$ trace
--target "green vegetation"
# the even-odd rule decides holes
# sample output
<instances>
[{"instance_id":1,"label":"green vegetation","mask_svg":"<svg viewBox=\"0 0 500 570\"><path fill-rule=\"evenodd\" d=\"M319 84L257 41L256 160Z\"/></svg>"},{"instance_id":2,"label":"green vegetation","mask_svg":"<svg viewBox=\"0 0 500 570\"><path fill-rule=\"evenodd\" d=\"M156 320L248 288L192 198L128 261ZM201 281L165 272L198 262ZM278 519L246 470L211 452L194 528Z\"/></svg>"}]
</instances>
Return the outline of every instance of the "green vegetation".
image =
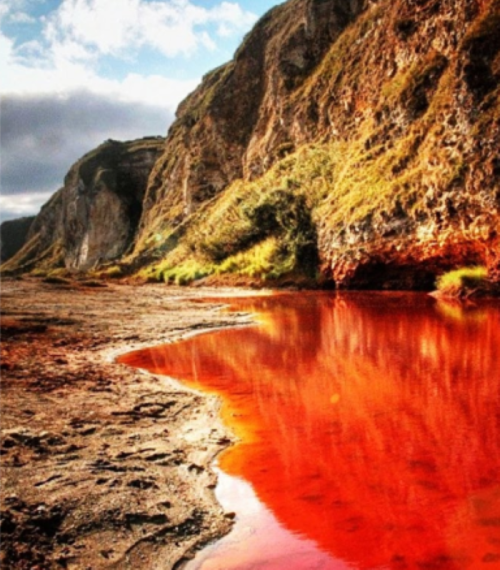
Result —
<instances>
[{"instance_id":1,"label":"green vegetation","mask_svg":"<svg viewBox=\"0 0 500 570\"><path fill-rule=\"evenodd\" d=\"M230 274L258 278L264 281L276 280L290 274L314 277L318 264L316 226L313 217L314 208L326 195L331 182L331 158L327 147L312 145L302 149L280 161L261 178L251 182L239 180L230 185L218 198L207 203L187 221L182 236L169 248L164 247L164 237L158 239L158 247L163 249L162 260L150 268L139 273L139 277L185 284L213 274L217 275Z\"/></svg>"},{"instance_id":2,"label":"green vegetation","mask_svg":"<svg viewBox=\"0 0 500 570\"><path fill-rule=\"evenodd\" d=\"M167 283L173 283L177 285L186 285L199 280L211 274L214 270L209 266L202 266L199 262L192 260L188 260L180 264L172 267L167 266L163 268L160 266L157 271L157 275L164 281Z\"/></svg>"},{"instance_id":3,"label":"green vegetation","mask_svg":"<svg viewBox=\"0 0 500 570\"><path fill-rule=\"evenodd\" d=\"M476 267L469 267L457 269L444 274L438 278L437 283L438 290L441 295L451 297L466 298L478 292L486 289L488 285L488 273L486 268L481 265Z\"/></svg>"}]
</instances>

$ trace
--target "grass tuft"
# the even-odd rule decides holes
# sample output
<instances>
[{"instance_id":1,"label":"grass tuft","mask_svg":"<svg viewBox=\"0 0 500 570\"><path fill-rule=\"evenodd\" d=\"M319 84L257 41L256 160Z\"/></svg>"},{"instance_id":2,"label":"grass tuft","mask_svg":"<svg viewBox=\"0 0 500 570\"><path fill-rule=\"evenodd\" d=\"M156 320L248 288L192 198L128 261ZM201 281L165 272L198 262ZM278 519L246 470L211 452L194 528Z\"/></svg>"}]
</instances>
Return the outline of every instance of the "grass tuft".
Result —
<instances>
[{"instance_id":1,"label":"grass tuft","mask_svg":"<svg viewBox=\"0 0 500 570\"><path fill-rule=\"evenodd\" d=\"M188 260L183 263L171 267L167 267L163 269L159 268L157 272L158 277L165 282L170 284L174 284L179 286L183 285L187 285L204 278L211 274L214 270L209 266L205 266L194 260Z\"/></svg>"}]
</instances>

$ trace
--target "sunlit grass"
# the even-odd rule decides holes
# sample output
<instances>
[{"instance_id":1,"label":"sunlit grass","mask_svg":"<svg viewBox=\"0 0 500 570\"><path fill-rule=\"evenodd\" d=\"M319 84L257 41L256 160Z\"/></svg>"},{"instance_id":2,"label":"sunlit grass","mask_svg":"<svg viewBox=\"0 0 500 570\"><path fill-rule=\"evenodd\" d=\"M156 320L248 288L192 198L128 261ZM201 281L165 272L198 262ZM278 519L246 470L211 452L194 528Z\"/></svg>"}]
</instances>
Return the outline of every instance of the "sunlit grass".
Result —
<instances>
[{"instance_id":1,"label":"sunlit grass","mask_svg":"<svg viewBox=\"0 0 500 570\"><path fill-rule=\"evenodd\" d=\"M167 283L178 285L187 285L210 275L213 271L212 267L201 264L195 260L187 260L179 265L168 267L158 272L158 276Z\"/></svg>"},{"instance_id":2,"label":"sunlit grass","mask_svg":"<svg viewBox=\"0 0 500 570\"><path fill-rule=\"evenodd\" d=\"M266 279L270 277L276 277L280 276L280 271L286 271L286 265L284 268L277 260L279 253L279 246L276 237L270 237L252 247L246 251L240 252L224 260L216 270L217 274L234 273L251 277L257 276Z\"/></svg>"},{"instance_id":3,"label":"sunlit grass","mask_svg":"<svg viewBox=\"0 0 500 570\"><path fill-rule=\"evenodd\" d=\"M103 271L102 274L103 277L113 279L117 279L124 276L123 271L121 267L119 266L111 266Z\"/></svg>"}]
</instances>

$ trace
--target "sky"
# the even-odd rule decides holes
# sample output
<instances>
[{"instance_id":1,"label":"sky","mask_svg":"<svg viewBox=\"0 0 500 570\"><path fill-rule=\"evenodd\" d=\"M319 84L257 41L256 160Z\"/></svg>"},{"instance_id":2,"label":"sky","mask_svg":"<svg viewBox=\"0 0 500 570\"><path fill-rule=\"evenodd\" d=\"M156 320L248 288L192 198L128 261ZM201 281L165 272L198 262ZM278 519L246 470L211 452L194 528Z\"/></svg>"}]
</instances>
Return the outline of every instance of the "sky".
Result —
<instances>
[{"instance_id":1,"label":"sky","mask_svg":"<svg viewBox=\"0 0 500 570\"><path fill-rule=\"evenodd\" d=\"M178 104L198 83L205 73L231 59L243 37L261 16L280 1L276 0L0 0L0 219L5 220L34 214L63 183L64 175L78 158L107 139L128 140L151 135L166 135Z\"/></svg>"}]
</instances>

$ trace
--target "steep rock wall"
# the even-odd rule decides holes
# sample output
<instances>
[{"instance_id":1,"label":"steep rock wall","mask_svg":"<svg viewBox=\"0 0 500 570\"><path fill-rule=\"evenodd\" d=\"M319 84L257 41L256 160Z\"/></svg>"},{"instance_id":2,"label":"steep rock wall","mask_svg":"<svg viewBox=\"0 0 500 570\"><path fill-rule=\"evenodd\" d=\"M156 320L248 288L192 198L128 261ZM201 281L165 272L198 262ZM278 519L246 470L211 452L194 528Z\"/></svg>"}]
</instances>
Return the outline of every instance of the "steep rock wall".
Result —
<instances>
[{"instance_id":1,"label":"steep rock wall","mask_svg":"<svg viewBox=\"0 0 500 570\"><path fill-rule=\"evenodd\" d=\"M439 273L461 265L486 264L493 278L499 279L500 176L500 0L290 0L266 14L244 40L231 62L207 74L198 88L180 106L160 155L159 148L137 151L137 163L130 162L131 150L110 142L85 157L72 168L60 193L47 205L31 231L31 240L14 259L30 259L31 265L62 263L72 269L87 269L116 258L129 263L131 271L153 266L152 275L169 279L175 266L189 267L189 279L232 272L258 276L321 272L321 280L343 287L367 288L430 289ZM146 191L143 184L152 166ZM129 183L139 171L140 181Z\"/></svg>"},{"instance_id":2,"label":"steep rock wall","mask_svg":"<svg viewBox=\"0 0 500 570\"><path fill-rule=\"evenodd\" d=\"M284 4L276 7L263 17L245 39L231 62L207 74L200 85L177 109L177 119L170 128L163 155L154 168L145 199L138 249L144 248L146 239L159 230L173 229L200 206L217 195L233 181L240 178L251 178L262 174L280 154L280 147L288 141L287 129L281 127L283 106L289 99L291 92L296 89L319 63L331 44L364 7L362 0L291 0Z\"/></svg>"},{"instance_id":3,"label":"steep rock wall","mask_svg":"<svg viewBox=\"0 0 500 570\"><path fill-rule=\"evenodd\" d=\"M314 78L307 93L310 101L317 106L319 130L330 129L335 135L329 139L345 149L344 166L320 210L318 234L324 267L338 283L348 286L383 286L430 287L436 273L459 265L488 263L499 230L500 186L500 80L500 3L496 1L468 1L412 2L394 4L380 3L355 24L353 37L341 51L334 45L329 55L334 61L343 53L345 66L335 75L335 64L327 58L317 73L329 70L328 91ZM294 118L297 124L307 123L306 108ZM383 275L382 281L374 279L374 274ZM347 61L359 63L349 69Z\"/></svg>"},{"instance_id":4,"label":"steep rock wall","mask_svg":"<svg viewBox=\"0 0 500 570\"><path fill-rule=\"evenodd\" d=\"M232 62L206 76L200 87L182 104L148 188L136 253L148 248L152 232L168 235L200 208L212 208L238 178L249 183L263 176L260 191L270 191L265 174L287 155L301 157L299 151L319 145L327 157L329 173L321 196L311 200L323 276L340 286L390 288L430 288L437 273L460 264L489 263L499 229L500 125L499 81L500 75L500 2L496 0L425 0L356 2L292 0L267 14L247 37ZM309 182L306 175L298 191L307 194ZM237 190L242 209L245 205L245 190ZM295 181L274 178L273 183L295 185Z\"/></svg>"},{"instance_id":5,"label":"steep rock wall","mask_svg":"<svg viewBox=\"0 0 500 570\"><path fill-rule=\"evenodd\" d=\"M142 211L142 205L149 175L164 143L164 139L155 137L126 142L109 140L83 157L72 166L65 178L64 185L42 209L31 227L26 244L11 261L3 266L3 270L63 267L72 270L87 270L105 262L119 259L132 244Z\"/></svg>"}]
</instances>

